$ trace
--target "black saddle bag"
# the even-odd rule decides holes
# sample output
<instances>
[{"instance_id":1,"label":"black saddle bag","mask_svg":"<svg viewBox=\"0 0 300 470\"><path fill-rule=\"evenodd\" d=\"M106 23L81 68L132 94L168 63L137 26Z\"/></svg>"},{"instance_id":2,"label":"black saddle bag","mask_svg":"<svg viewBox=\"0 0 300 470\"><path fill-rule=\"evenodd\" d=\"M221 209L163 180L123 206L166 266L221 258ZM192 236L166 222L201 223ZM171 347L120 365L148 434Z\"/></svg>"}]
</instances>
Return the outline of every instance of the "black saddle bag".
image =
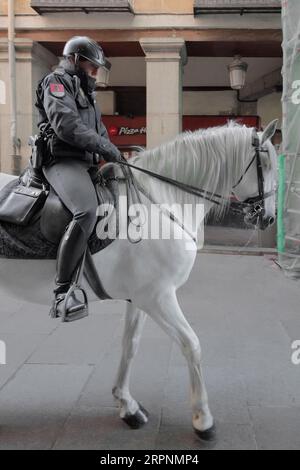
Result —
<instances>
[{"instance_id":1,"label":"black saddle bag","mask_svg":"<svg viewBox=\"0 0 300 470\"><path fill-rule=\"evenodd\" d=\"M6 188L3 187L4 197L0 198L0 220L14 224L26 226L37 212L42 208L49 192L47 183L44 178L42 171L43 160L45 157L45 139L42 134L38 136L31 136L28 143L32 148L32 153L29 165L23 174L19 177L19 181L12 187L8 195L6 195Z\"/></svg>"},{"instance_id":2,"label":"black saddle bag","mask_svg":"<svg viewBox=\"0 0 300 470\"><path fill-rule=\"evenodd\" d=\"M32 218L42 207L46 199L48 192L45 187L40 188L31 186L27 187L19 183L0 204L0 220L2 221L24 226L28 224Z\"/></svg>"}]
</instances>

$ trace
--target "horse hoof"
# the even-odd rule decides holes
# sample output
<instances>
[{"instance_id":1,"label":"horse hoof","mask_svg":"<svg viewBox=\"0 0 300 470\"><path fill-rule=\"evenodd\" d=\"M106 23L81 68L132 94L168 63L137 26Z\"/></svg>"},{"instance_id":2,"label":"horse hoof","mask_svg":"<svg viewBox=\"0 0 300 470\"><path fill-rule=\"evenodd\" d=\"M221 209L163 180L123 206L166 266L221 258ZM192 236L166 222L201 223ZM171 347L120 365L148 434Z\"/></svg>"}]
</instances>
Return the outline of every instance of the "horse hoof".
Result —
<instances>
[{"instance_id":1,"label":"horse hoof","mask_svg":"<svg viewBox=\"0 0 300 470\"><path fill-rule=\"evenodd\" d=\"M135 414L133 415L128 415L130 414L124 415L126 416L121 419L132 429L138 429L145 425L148 421L149 414L145 408L140 404L139 403L139 408Z\"/></svg>"},{"instance_id":2,"label":"horse hoof","mask_svg":"<svg viewBox=\"0 0 300 470\"><path fill-rule=\"evenodd\" d=\"M194 428L194 430L197 435L201 440L208 441L214 441L216 438L216 428L214 424L212 427L204 431L201 431Z\"/></svg>"}]
</instances>

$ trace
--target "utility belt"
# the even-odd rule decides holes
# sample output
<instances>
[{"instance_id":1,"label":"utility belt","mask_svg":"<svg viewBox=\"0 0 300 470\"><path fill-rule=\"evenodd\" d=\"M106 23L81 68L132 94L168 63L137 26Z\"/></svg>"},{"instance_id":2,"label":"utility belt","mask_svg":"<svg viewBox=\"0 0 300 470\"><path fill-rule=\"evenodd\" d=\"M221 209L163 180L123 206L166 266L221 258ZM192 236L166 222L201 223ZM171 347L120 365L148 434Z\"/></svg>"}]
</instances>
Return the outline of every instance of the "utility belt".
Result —
<instances>
[{"instance_id":1,"label":"utility belt","mask_svg":"<svg viewBox=\"0 0 300 470\"><path fill-rule=\"evenodd\" d=\"M85 161L91 165L96 165L100 162L101 156L96 153L91 153L73 146L61 140L52 132L50 133L41 133L38 136L30 137L29 144L32 148L31 162L32 168L38 171L41 170L43 166L47 166L52 162L60 159L61 158L68 158Z\"/></svg>"}]
</instances>

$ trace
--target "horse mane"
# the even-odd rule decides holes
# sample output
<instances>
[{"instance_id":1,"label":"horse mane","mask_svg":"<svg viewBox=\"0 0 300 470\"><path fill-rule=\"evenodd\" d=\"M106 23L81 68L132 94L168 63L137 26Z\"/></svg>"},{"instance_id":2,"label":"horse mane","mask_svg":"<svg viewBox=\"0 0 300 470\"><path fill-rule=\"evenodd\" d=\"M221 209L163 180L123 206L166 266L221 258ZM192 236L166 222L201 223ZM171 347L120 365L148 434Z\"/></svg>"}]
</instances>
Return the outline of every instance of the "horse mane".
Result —
<instances>
[{"instance_id":1,"label":"horse mane","mask_svg":"<svg viewBox=\"0 0 300 470\"><path fill-rule=\"evenodd\" d=\"M244 171L253 154L252 137L253 129L230 120L227 125L197 130L193 132L189 131L180 134L173 140L157 147L140 153L131 160L133 164L179 181L223 196L227 201L223 199L221 205L214 204L212 211L216 217L221 217L227 209L232 188ZM199 203L199 198L186 193L179 189L138 172L134 173L143 187L153 196L160 194L159 202L178 203L188 203L195 202L195 198Z\"/></svg>"}]
</instances>

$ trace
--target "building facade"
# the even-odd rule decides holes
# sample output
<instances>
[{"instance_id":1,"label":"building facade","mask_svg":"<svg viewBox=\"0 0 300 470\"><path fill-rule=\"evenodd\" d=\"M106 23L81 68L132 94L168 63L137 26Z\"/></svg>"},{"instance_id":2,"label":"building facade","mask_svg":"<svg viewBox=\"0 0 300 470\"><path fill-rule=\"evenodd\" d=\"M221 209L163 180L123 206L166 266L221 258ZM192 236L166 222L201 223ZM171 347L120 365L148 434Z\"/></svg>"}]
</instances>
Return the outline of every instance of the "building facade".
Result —
<instances>
[{"instance_id":1,"label":"building facade","mask_svg":"<svg viewBox=\"0 0 300 470\"><path fill-rule=\"evenodd\" d=\"M172 138L184 129L202 127L226 122L229 116L262 128L273 118L281 119L282 67L282 55L281 0L57 0L3 0L0 5L0 101L0 168L2 172L17 173L26 166L30 150L27 144L28 136L36 132L35 90L38 80L57 64L65 42L74 35L87 35L98 41L112 64L108 87L99 91L97 96L112 139L121 147L130 144L152 147ZM239 91L231 89L228 66L237 54L248 64L245 87ZM16 120L15 142L17 151L14 156L11 136L13 83L9 62L8 29L14 39L15 61L15 98Z\"/></svg>"},{"instance_id":2,"label":"building facade","mask_svg":"<svg viewBox=\"0 0 300 470\"><path fill-rule=\"evenodd\" d=\"M28 154L27 137L36 130L36 115L34 106L36 82L55 65L61 55L64 42L74 35L88 35L99 41L112 64L109 87L99 93L99 100L104 114L134 117L144 115L147 126L147 146L153 146L171 138L182 130L182 116L259 116L262 127L272 118L281 117L281 69L282 63L280 1L176 0L14 0L16 75L17 136L20 143L21 168L25 165ZM1 159L1 171L12 172L10 142L10 101L11 85L8 60L8 0L0 5L0 79L5 90L5 103L0 105ZM246 85L239 94L230 88L227 66L236 54L240 54L248 64Z\"/></svg>"}]
</instances>

